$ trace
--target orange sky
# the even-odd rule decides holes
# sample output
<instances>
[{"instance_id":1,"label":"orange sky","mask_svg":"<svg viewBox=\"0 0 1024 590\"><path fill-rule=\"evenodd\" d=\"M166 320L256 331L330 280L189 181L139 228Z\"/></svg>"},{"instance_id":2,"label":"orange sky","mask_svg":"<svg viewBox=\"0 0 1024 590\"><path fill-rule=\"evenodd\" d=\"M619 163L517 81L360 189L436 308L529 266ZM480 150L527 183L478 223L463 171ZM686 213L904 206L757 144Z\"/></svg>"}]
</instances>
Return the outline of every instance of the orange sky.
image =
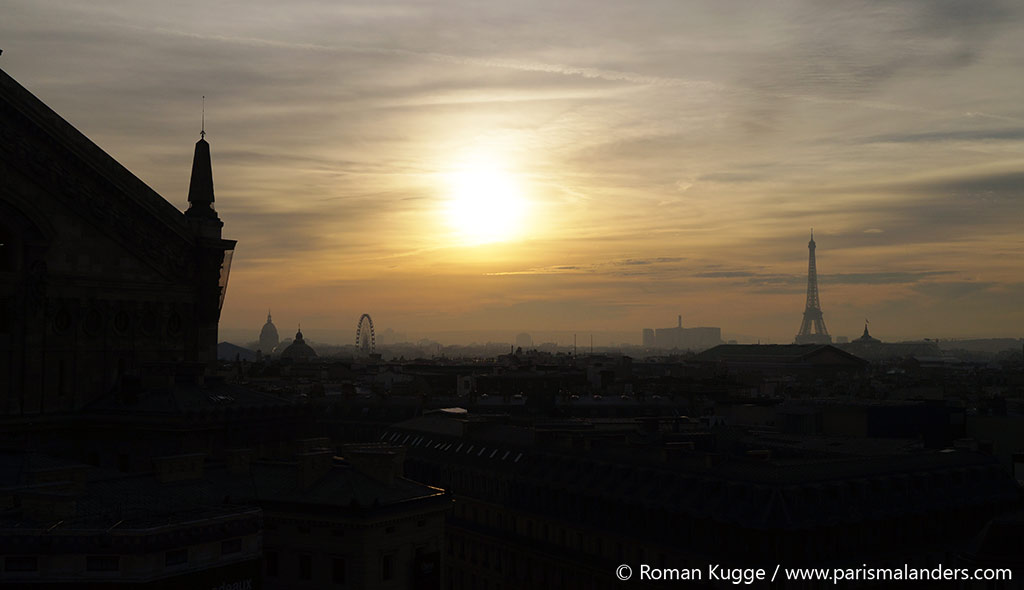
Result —
<instances>
[{"instance_id":1,"label":"orange sky","mask_svg":"<svg viewBox=\"0 0 1024 590\"><path fill-rule=\"evenodd\" d=\"M448 331L478 331L480 339L511 340L517 331L639 334L642 327L669 327L681 313L686 326L720 325L726 337L791 342L803 311L809 228L815 227L824 318L833 335L858 336L868 316L873 334L887 340L924 337L1022 336L1024 197L1024 30L1020 4L991 1L787 2L468 2L95 2L3 0L0 66L174 204L183 209L203 94L219 210L229 238L239 239L221 326L234 340L255 339L269 306L283 335L300 322L308 339L330 341L368 312L378 325L416 338Z\"/></svg>"}]
</instances>

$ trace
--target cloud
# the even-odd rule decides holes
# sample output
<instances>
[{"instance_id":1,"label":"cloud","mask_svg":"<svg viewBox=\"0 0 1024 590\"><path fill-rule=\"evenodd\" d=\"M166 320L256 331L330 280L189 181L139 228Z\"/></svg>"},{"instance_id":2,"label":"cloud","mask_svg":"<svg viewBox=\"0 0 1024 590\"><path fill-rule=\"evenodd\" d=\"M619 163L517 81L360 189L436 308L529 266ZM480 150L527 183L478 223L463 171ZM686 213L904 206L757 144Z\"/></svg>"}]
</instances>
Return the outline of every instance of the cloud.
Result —
<instances>
[{"instance_id":1,"label":"cloud","mask_svg":"<svg viewBox=\"0 0 1024 590\"><path fill-rule=\"evenodd\" d=\"M1019 199L1024 193L1024 172L1013 171L982 174L969 174L956 177L922 181L906 185L909 190L924 193L950 195L959 197L978 198L1014 199L1016 203L1020 203Z\"/></svg>"},{"instance_id":2,"label":"cloud","mask_svg":"<svg viewBox=\"0 0 1024 590\"><path fill-rule=\"evenodd\" d=\"M994 128L992 129L977 129L953 131L934 131L919 133L886 134L867 137L860 140L865 143L921 143L944 142L969 142L992 141L1024 141L1024 128Z\"/></svg>"},{"instance_id":3,"label":"cloud","mask_svg":"<svg viewBox=\"0 0 1024 590\"><path fill-rule=\"evenodd\" d=\"M917 284L932 278L953 275L957 271L947 270L929 270L927 271L890 271L824 274L818 274L819 285L892 285ZM736 283L758 288L767 286L775 288L782 287L806 287L807 275L768 273L743 270L728 270L726 271L712 271L693 274L693 278L716 279L745 279ZM784 290L780 292L791 292L791 290Z\"/></svg>"},{"instance_id":4,"label":"cloud","mask_svg":"<svg viewBox=\"0 0 1024 590\"><path fill-rule=\"evenodd\" d=\"M305 2L145 3L8 1L0 28L4 68L177 206L182 207L202 94L207 96L207 124L225 236L240 239L232 292L224 322L236 321L232 306L270 303L283 289L265 277L293 275L287 301L309 298L305 312L329 314L337 302L426 325L432 312L449 322L486 322L452 302L453 285L468 302L493 308L533 301L510 319L553 318L546 312L592 300L598 318L612 305L614 329L633 329L650 312L673 318L678 307L754 326L772 334L776 305L799 305L806 280L806 227L816 227L824 285L847 286L850 294L968 303L970 288L1009 311L1023 205L1020 148L1024 138L1024 114L1015 85L1024 8L1018 2L934 0L805 0L753 3L738 12L730 2L654 0L639 5L603 0L480 2ZM533 228L522 241L486 248L454 246L437 208L445 196L436 179L468 154L494 156L521 177L533 207ZM994 330L1007 323L971 307Z\"/></svg>"},{"instance_id":5,"label":"cloud","mask_svg":"<svg viewBox=\"0 0 1024 590\"><path fill-rule=\"evenodd\" d=\"M747 271L712 271L708 272L703 272L692 275L697 278L742 278L755 276L754 273Z\"/></svg>"},{"instance_id":6,"label":"cloud","mask_svg":"<svg viewBox=\"0 0 1024 590\"><path fill-rule=\"evenodd\" d=\"M588 265L555 265L521 270L484 273L488 276L542 275L563 274L578 274L624 276L652 275L675 271L679 268L677 264L687 259L682 257L655 257L646 259L624 259L607 261ZM635 270L631 267L643 267ZM620 270L623 266L628 270Z\"/></svg>"}]
</instances>

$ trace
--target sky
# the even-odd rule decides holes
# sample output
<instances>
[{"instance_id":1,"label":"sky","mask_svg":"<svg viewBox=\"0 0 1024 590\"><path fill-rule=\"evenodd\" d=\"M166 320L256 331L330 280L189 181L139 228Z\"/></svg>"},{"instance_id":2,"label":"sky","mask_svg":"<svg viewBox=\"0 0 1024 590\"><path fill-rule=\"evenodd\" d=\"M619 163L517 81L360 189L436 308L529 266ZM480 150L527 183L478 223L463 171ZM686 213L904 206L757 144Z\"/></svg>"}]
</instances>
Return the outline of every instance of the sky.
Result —
<instances>
[{"instance_id":1,"label":"sky","mask_svg":"<svg viewBox=\"0 0 1024 590\"><path fill-rule=\"evenodd\" d=\"M221 324L222 333L255 340L270 308L283 336L300 323L310 341L352 331L365 312L377 326L410 336L511 341L517 332L579 334L639 342L644 327L718 326L726 338L790 343L799 327L805 303L808 235L814 227L821 305L831 334L859 337L867 318L873 335L884 340L1024 336L1024 3L992 0L536 1L211 1L0 0L0 67L177 207L185 209L193 145L198 138L205 95L205 125L212 152L216 197L225 237L238 240Z\"/></svg>"}]
</instances>

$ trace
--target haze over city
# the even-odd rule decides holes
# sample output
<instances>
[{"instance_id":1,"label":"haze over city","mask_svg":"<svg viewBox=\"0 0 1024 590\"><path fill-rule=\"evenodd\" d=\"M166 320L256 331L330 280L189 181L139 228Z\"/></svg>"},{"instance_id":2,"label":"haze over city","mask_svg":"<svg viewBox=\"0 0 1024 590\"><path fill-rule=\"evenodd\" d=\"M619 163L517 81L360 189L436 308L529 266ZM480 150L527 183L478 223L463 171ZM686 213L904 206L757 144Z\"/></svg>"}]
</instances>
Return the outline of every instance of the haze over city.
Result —
<instances>
[{"instance_id":1,"label":"haze over city","mask_svg":"<svg viewBox=\"0 0 1024 590\"><path fill-rule=\"evenodd\" d=\"M506 5L474 2L135 3L1 0L0 66L173 204L185 209L192 147L200 131L203 96L216 185L216 209L238 242L220 332L256 335L269 307L286 335L300 322L308 339L352 329L361 313L371 313L378 326L413 336L447 333L511 338L519 331L619 334L674 325L678 313L687 326L721 326L724 334L791 342L804 308L809 230L814 227L822 308L832 334L857 336L868 316L874 335L886 340L934 337L1020 336L1024 283L1020 276L1024 213L1024 25L1020 3L988 1L809 2L521 2Z\"/></svg>"}]
</instances>

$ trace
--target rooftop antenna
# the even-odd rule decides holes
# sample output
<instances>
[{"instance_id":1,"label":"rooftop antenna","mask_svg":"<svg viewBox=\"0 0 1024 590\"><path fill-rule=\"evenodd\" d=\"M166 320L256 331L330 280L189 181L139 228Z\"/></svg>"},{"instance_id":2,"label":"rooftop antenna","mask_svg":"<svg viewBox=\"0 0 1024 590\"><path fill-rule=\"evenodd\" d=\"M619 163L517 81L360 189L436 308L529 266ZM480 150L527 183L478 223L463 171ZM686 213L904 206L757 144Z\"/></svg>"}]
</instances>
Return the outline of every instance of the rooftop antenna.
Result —
<instances>
[{"instance_id":1,"label":"rooftop antenna","mask_svg":"<svg viewBox=\"0 0 1024 590\"><path fill-rule=\"evenodd\" d=\"M201 135L201 139L205 139L205 94L202 97L202 118Z\"/></svg>"}]
</instances>

